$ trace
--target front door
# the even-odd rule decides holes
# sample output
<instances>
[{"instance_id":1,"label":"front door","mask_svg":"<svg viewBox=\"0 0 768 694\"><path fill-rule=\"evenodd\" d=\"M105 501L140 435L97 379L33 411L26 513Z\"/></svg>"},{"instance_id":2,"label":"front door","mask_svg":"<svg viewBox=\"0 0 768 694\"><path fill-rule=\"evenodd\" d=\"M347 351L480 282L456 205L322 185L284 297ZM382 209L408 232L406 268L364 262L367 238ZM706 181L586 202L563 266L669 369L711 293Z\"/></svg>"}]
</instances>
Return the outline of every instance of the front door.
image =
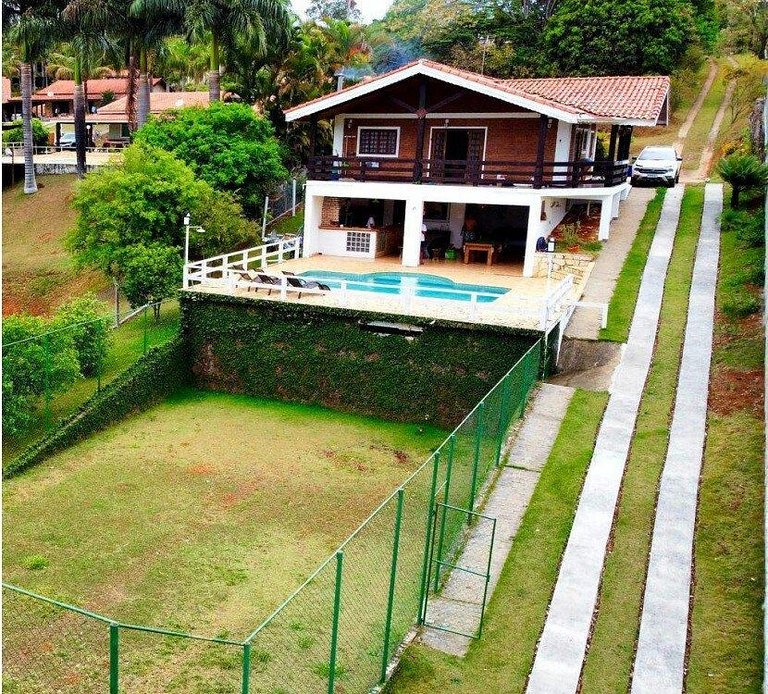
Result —
<instances>
[{"instance_id":1,"label":"front door","mask_svg":"<svg viewBox=\"0 0 768 694\"><path fill-rule=\"evenodd\" d=\"M456 183L475 182L479 179L485 142L485 130L480 128L434 128L432 132L432 142L430 178L444 183Z\"/></svg>"}]
</instances>

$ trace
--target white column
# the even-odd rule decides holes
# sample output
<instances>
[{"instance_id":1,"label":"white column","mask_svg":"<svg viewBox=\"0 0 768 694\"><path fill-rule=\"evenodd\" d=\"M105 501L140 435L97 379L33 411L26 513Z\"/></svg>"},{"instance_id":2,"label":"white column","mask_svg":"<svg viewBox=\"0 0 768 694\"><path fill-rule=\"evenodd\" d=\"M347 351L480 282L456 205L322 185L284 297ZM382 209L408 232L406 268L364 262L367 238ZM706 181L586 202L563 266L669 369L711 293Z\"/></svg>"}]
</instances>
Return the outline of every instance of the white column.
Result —
<instances>
[{"instance_id":1,"label":"white column","mask_svg":"<svg viewBox=\"0 0 768 694\"><path fill-rule=\"evenodd\" d=\"M404 227L402 261L402 265L408 267L418 267L420 263L421 249L421 229L423 221L423 203L421 198L406 200Z\"/></svg>"},{"instance_id":2,"label":"white column","mask_svg":"<svg viewBox=\"0 0 768 694\"><path fill-rule=\"evenodd\" d=\"M323 196L307 193L305 203L304 235L303 236L303 257L309 257L320 252L319 243L319 228L322 214Z\"/></svg>"},{"instance_id":3,"label":"white column","mask_svg":"<svg viewBox=\"0 0 768 694\"><path fill-rule=\"evenodd\" d=\"M535 257L536 241L542 235L543 229L540 214L541 201L540 200L529 206L529 213L526 240L523 271L523 277L533 277L535 266Z\"/></svg>"},{"instance_id":4,"label":"white column","mask_svg":"<svg viewBox=\"0 0 768 694\"><path fill-rule=\"evenodd\" d=\"M569 158L571 144L572 124L558 120L555 151L554 158L554 162L567 162ZM566 168L557 168L554 172L558 180L567 180L569 172Z\"/></svg>"},{"instance_id":5,"label":"white column","mask_svg":"<svg viewBox=\"0 0 768 694\"><path fill-rule=\"evenodd\" d=\"M619 214L620 203L621 197L621 192L617 192L612 198L612 218L614 219L618 218Z\"/></svg>"},{"instance_id":6,"label":"white column","mask_svg":"<svg viewBox=\"0 0 768 694\"><path fill-rule=\"evenodd\" d=\"M602 241L608 239L610 234L610 224L612 216L612 210L613 206L612 201L612 196L601 199L601 211L598 235L598 239Z\"/></svg>"},{"instance_id":7,"label":"white column","mask_svg":"<svg viewBox=\"0 0 768 694\"><path fill-rule=\"evenodd\" d=\"M344 115L337 115L334 120L333 141L333 154L336 156L344 156Z\"/></svg>"}]
</instances>

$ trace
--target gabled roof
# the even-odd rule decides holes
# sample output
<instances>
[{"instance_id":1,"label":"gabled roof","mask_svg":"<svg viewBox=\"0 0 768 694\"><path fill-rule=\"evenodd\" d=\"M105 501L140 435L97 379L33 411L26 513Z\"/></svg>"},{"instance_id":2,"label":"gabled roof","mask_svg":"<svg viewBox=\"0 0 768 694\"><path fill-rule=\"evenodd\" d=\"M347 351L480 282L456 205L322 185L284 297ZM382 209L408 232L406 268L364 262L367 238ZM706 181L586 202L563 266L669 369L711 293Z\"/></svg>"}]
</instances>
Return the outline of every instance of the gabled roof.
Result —
<instances>
[{"instance_id":1,"label":"gabled roof","mask_svg":"<svg viewBox=\"0 0 768 694\"><path fill-rule=\"evenodd\" d=\"M670 80L665 76L568 77L560 78L502 80L455 68L429 60L421 59L384 74L287 110L285 119L292 121L339 106L347 102L417 75L431 77L517 106L571 123L588 122L613 122L636 125L655 125L662 111L669 92Z\"/></svg>"},{"instance_id":2,"label":"gabled roof","mask_svg":"<svg viewBox=\"0 0 768 694\"><path fill-rule=\"evenodd\" d=\"M150 113L154 114L173 109L192 106L200 106L207 107L209 103L209 91L195 91L191 92L150 92ZM98 115L115 114L125 114L127 96L123 97L97 109Z\"/></svg>"},{"instance_id":3,"label":"gabled roof","mask_svg":"<svg viewBox=\"0 0 768 694\"><path fill-rule=\"evenodd\" d=\"M128 77L117 77L113 78L92 79L87 81L87 89L89 98L93 95L100 95L106 91L110 91L117 95L123 95L127 93L128 89ZM51 98L72 98L75 84L74 80L57 80L46 87L37 90L33 95ZM151 85L154 86L164 82L162 78L154 77L151 81Z\"/></svg>"}]
</instances>

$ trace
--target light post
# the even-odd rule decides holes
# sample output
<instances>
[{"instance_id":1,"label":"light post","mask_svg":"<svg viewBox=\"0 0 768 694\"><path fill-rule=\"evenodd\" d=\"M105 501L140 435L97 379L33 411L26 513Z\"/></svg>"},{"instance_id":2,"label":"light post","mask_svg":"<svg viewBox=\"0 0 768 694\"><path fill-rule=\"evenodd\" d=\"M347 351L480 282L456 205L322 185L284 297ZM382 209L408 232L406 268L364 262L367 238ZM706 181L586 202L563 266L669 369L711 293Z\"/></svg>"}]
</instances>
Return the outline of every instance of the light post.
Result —
<instances>
[{"instance_id":1,"label":"light post","mask_svg":"<svg viewBox=\"0 0 768 694\"><path fill-rule=\"evenodd\" d=\"M553 255L555 251L555 238L551 235L547 240L548 267L547 280L547 289L549 289L550 277L551 277L553 262Z\"/></svg>"},{"instance_id":2,"label":"light post","mask_svg":"<svg viewBox=\"0 0 768 694\"><path fill-rule=\"evenodd\" d=\"M196 225L191 225L191 216L189 212L187 212L184 217L183 222L185 229L184 265L183 270L183 288L188 290L189 284L189 272L188 268L189 260L189 247L190 231L193 230L199 233L205 233L205 229L203 227Z\"/></svg>"}]
</instances>

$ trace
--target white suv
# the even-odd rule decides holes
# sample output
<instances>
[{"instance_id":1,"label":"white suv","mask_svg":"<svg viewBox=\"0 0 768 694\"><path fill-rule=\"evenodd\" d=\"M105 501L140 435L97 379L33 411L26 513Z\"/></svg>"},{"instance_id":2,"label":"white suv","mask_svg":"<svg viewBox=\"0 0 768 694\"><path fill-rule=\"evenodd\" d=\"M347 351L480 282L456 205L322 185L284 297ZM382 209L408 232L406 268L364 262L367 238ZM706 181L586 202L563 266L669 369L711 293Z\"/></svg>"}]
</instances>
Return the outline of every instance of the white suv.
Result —
<instances>
[{"instance_id":1,"label":"white suv","mask_svg":"<svg viewBox=\"0 0 768 694\"><path fill-rule=\"evenodd\" d=\"M631 180L632 184L662 182L671 187L675 185L679 179L682 158L672 146L648 146L643 149L633 164Z\"/></svg>"}]
</instances>

